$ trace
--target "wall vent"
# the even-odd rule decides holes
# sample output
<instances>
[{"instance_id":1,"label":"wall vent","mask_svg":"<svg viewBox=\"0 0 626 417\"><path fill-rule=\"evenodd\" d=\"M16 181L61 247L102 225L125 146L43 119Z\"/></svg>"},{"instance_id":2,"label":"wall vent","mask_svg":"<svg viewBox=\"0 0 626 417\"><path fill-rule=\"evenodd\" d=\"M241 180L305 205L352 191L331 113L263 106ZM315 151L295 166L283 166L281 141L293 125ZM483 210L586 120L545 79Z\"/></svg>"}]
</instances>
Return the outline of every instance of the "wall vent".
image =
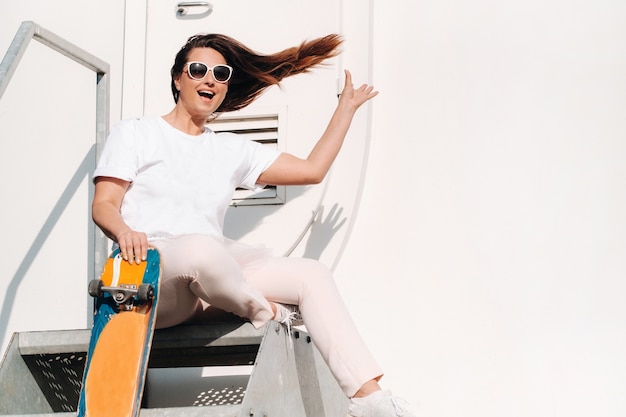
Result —
<instances>
[{"instance_id":1,"label":"wall vent","mask_svg":"<svg viewBox=\"0 0 626 417\"><path fill-rule=\"evenodd\" d=\"M219 117L208 125L214 132L231 132L275 149L282 149L281 133L285 130L280 128L281 122L279 113L256 115L246 115L231 113ZM231 205L235 206L242 205L268 205L283 204L285 201L285 186L268 186L259 191L254 191L243 189L238 189L235 191Z\"/></svg>"}]
</instances>

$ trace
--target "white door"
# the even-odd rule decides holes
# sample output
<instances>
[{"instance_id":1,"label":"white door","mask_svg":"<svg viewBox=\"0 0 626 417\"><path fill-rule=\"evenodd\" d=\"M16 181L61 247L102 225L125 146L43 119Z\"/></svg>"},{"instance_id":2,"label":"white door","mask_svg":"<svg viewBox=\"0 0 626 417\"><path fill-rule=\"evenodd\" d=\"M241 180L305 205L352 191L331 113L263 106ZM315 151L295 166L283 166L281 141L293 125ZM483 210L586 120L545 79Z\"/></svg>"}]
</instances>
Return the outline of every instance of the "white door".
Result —
<instances>
[{"instance_id":1,"label":"white door","mask_svg":"<svg viewBox=\"0 0 626 417\"><path fill-rule=\"evenodd\" d=\"M181 16L177 11L181 2L177 0L148 0L145 51L145 75L142 81L138 70L137 82L144 82L144 94L141 104L146 115L161 115L170 111L174 104L170 90L170 69L176 54L189 36L200 33L221 33L234 37L260 53L272 53L298 44L305 40L340 31L339 0L325 0L314 2L296 2L289 0L262 2L251 0L211 0L212 12L207 15L207 6L188 7L186 15ZM281 114L279 148L305 157L323 131L337 102L337 92L340 68L336 57L321 68L315 69L312 73L299 75L284 81L282 88L273 88L242 113L247 115L264 114ZM285 192L286 204L276 204L232 207L229 211L226 221L226 235L252 243L262 242L275 250L277 255L287 253L307 228L324 194L325 184L311 187L289 187ZM127 39L127 44L132 44L132 39Z\"/></svg>"}]
</instances>

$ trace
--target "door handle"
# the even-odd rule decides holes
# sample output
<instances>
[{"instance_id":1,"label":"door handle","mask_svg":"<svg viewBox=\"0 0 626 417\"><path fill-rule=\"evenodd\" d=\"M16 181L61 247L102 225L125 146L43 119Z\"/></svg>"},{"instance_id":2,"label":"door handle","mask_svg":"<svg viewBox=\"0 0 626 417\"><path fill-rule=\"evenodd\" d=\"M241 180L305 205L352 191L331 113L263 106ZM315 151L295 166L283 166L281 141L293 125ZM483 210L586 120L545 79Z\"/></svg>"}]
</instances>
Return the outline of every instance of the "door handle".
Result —
<instances>
[{"instance_id":1,"label":"door handle","mask_svg":"<svg viewBox=\"0 0 626 417\"><path fill-rule=\"evenodd\" d=\"M213 10L213 6L211 3L203 1L189 1L178 3L176 11L176 16L179 17L191 16L198 17L204 17L209 15ZM190 14L190 8L205 8L204 12Z\"/></svg>"}]
</instances>

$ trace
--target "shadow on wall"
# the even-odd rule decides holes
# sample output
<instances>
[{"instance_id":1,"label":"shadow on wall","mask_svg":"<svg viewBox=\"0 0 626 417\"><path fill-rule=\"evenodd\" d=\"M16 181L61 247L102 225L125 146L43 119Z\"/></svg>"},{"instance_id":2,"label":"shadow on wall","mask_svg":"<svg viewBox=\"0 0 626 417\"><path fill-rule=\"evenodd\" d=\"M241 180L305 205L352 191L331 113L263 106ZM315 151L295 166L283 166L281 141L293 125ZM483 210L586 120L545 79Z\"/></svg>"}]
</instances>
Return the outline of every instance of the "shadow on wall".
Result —
<instances>
[{"instance_id":1,"label":"shadow on wall","mask_svg":"<svg viewBox=\"0 0 626 417\"><path fill-rule=\"evenodd\" d=\"M327 217L324 220L324 205L321 206L317 215L310 228L310 233L302 258L320 259L322 253L334 236L346 223L347 217L342 217L343 211L343 207L338 207L338 204L334 204L331 209Z\"/></svg>"},{"instance_id":2,"label":"shadow on wall","mask_svg":"<svg viewBox=\"0 0 626 417\"><path fill-rule=\"evenodd\" d=\"M306 239L306 246L301 257L319 260L323 252L335 235L347 222L347 216L342 217L343 209L335 202L326 218L324 218L325 205L321 205L309 214L310 220L299 234L293 238L293 243L291 247L283 256L287 256ZM285 205L254 205L248 206L242 205L228 208L225 220L225 234L229 239L240 240L249 232L262 223L263 219L281 210ZM291 186L289 195L291 201L306 193L307 187Z\"/></svg>"},{"instance_id":3,"label":"shadow on wall","mask_svg":"<svg viewBox=\"0 0 626 417\"><path fill-rule=\"evenodd\" d=\"M27 251L10 281L1 304L2 308L0 311L0 345L3 345L18 290L31 266L39 253L70 202L86 177L89 178L89 195L93 195L93 184L91 180L93 173L96 148L94 144L89 150L80 164L45 221L41 229ZM88 245L88 254L90 261L87 268L92 268L93 260L95 257L93 245ZM88 200L86 210L90 213L91 211L89 206L91 199ZM93 241L93 236L89 236L89 242ZM89 271L87 271L85 276L89 276Z\"/></svg>"},{"instance_id":4,"label":"shadow on wall","mask_svg":"<svg viewBox=\"0 0 626 417\"><path fill-rule=\"evenodd\" d=\"M225 218L224 227L225 235L229 238L237 241L242 239L247 233L263 222L263 219L280 211L292 201L302 196L306 193L308 186L289 186L289 200L284 204L254 205L246 205L230 206L227 210Z\"/></svg>"}]
</instances>

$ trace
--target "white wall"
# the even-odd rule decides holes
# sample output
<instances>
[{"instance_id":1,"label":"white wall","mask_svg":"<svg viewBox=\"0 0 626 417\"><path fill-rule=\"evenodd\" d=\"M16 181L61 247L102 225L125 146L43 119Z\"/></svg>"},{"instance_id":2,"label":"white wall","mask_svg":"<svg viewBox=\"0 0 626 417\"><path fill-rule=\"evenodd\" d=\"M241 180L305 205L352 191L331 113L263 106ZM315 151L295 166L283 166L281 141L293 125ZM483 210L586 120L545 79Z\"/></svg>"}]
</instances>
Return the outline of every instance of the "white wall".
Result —
<instances>
[{"instance_id":1,"label":"white wall","mask_svg":"<svg viewBox=\"0 0 626 417\"><path fill-rule=\"evenodd\" d=\"M93 267L89 262L88 248L92 245L90 230L91 173L95 167L96 105L96 74L35 40L31 41L0 103L0 192L2 196L0 256L0 348L3 353L12 334L19 331L87 328L91 314L91 302L85 292L88 280L93 277ZM4 6L0 16L0 57L4 56L22 21L32 21L110 64L111 117L119 118L120 108L124 12L124 1L96 0L56 2L33 0Z\"/></svg>"},{"instance_id":2,"label":"white wall","mask_svg":"<svg viewBox=\"0 0 626 417\"><path fill-rule=\"evenodd\" d=\"M387 372L386 385L411 401L422 416L626 416L626 281L626 163L626 3L615 1L575 2L558 0L517 2L459 1L373 2L373 82L381 92L373 104L373 138L365 186L357 224L335 274L363 332Z\"/></svg>"},{"instance_id":3,"label":"white wall","mask_svg":"<svg viewBox=\"0 0 626 417\"><path fill-rule=\"evenodd\" d=\"M343 249L334 272L364 336L386 370L385 385L411 401L423 416L513 417L518 416L625 416L626 371L625 245L625 128L626 4L620 1L566 2L561 0L516 2L492 1L345 1L344 26L347 38L345 61L357 80L371 69L371 80L382 92L371 105L371 145L364 187L353 232ZM113 68L111 111L114 120L121 112L122 65L123 1L90 0L87 6L44 1L8 8L0 16L0 51L4 52L21 20L33 20L109 62ZM18 174L1 164L3 201L12 202L3 209L2 271L0 295L6 296L8 284L78 163L73 159L59 171L49 168L45 178L34 174L27 158ZM28 290L46 278L47 266L55 262L84 263L84 243L71 237L85 235L87 183L81 183L80 194L52 233L47 251L20 290L8 326L11 331L82 326L86 306L71 307L61 298L38 299L37 309L27 306ZM45 130L51 123L48 110L61 105L40 94L26 127ZM46 84L34 77L22 99L32 99L32 91L46 91ZM352 134L370 135L364 110ZM61 173L37 200L31 197L47 183L51 172ZM354 48L372 36L371 50ZM51 302L53 306L42 315L42 302ZM47 143L46 152L58 152L59 148ZM82 294L80 282L72 289ZM31 150L22 144L22 155ZM50 290L60 288L47 281Z\"/></svg>"}]
</instances>

